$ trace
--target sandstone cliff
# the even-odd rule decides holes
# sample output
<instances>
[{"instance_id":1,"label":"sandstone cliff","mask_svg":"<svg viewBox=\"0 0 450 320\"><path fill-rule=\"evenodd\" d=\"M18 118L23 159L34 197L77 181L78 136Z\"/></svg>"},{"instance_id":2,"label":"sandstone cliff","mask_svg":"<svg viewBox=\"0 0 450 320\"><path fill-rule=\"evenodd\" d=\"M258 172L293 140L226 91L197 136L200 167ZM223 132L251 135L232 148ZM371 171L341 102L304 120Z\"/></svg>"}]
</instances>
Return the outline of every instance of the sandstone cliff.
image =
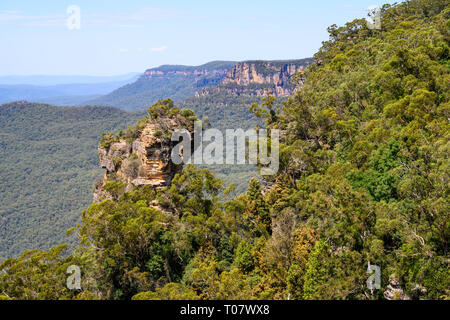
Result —
<instances>
[{"instance_id":1,"label":"sandstone cliff","mask_svg":"<svg viewBox=\"0 0 450 320\"><path fill-rule=\"evenodd\" d=\"M203 96L215 91L224 93L228 95L238 96L242 95L253 96L265 96L269 91L274 95L280 97L285 97L290 95L295 91L290 79L298 72L302 72L307 66L313 63L313 59L302 59L300 60L276 61L248 61L237 63L234 67L230 68L220 83L216 88L207 88L197 91L196 96Z\"/></svg>"},{"instance_id":2,"label":"sandstone cliff","mask_svg":"<svg viewBox=\"0 0 450 320\"><path fill-rule=\"evenodd\" d=\"M195 76L199 77L210 76L218 76L222 78L226 75L230 68L234 66L237 62L229 61L214 61L203 65L197 66L170 65L163 65L159 67L155 68L147 69L144 73L143 78L150 79L156 77L169 77L178 75L183 76Z\"/></svg>"},{"instance_id":3,"label":"sandstone cliff","mask_svg":"<svg viewBox=\"0 0 450 320\"><path fill-rule=\"evenodd\" d=\"M174 175L182 169L182 165L176 165L171 160L172 148L178 143L170 141L173 131L177 129L187 129L193 133L193 122L197 117L189 110L179 110L173 107L172 100L166 100L153 106L149 110L150 115L134 128L129 128L127 132L114 136L110 134L104 137L98 148L100 166L106 170L104 179L98 182L94 191L94 201L98 202L113 197L106 186L108 182L120 182L124 187L125 192L130 190L137 186L147 185L157 188L169 185Z\"/></svg>"}]
</instances>

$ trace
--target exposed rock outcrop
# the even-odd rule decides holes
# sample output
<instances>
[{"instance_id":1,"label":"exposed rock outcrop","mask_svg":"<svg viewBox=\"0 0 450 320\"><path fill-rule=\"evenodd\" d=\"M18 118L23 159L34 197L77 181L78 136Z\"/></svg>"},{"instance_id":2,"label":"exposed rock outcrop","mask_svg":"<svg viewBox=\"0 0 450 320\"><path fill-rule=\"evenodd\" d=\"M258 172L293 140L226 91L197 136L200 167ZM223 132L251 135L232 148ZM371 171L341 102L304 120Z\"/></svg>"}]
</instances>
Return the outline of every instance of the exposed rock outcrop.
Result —
<instances>
[{"instance_id":1,"label":"exposed rock outcrop","mask_svg":"<svg viewBox=\"0 0 450 320\"><path fill-rule=\"evenodd\" d=\"M222 84L234 83L238 85L248 85L252 83L261 84L273 84L279 86L287 85L290 79L295 73L304 69L307 65L302 59L298 62L287 62L285 63L265 61L251 61L239 63L229 70L225 78L222 80Z\"/></svg>"},{"instance_id":2,"label":"exposed rock outcrop","mask_svg":"<svg viewBox=\"0 0 450 320\"><path fill-rule=\"evenodd\" d=\"M176 75L185 76L220 76L225 77L228 71L236 62L228 61L215 61L199 66L168 65L163 65L157 68L147 69L144 73L143 78L147 79L157 77L168 77Z\"/></svg>"},{"instance_id":3,"label":"exposed rock outcrop","mask_svg":"<svg viewBox=\"0 0 450 320\"><path fill-rule=\"evenodd\" d=\"M304 59L300 60L276 61L247 61L238 63L227 72L225 77L216 88L205 88L197 92L196 96L203 96L215 91L224 92L228 95L238 96L242 95L255 96L262 96L267 95L269 91L274 95L279 97L283 97L291 95L295 89L291 82L292 77L298 72L302 72L307 66L313 63L313 59Z\"/></svg>"},{"instance_id":4,"label":"exposed rock outcrop","mask_svg":"<svg viewBox=\"0 0 450 320\"><path fill-rule=\"evenodd\" d=\"M177 165L172 162L171 157L171 153L173 148L178 142L171 141L171 137L174 130L179 129L187 129L193 133L193 123L194 117L193 113L188 113L186 117L177 111L169 114L163 109L155 109L156 114L150 115L140 129L134 134L137 136L134 140L129 137L118 137L109 143L104 142L99 145L98 151L100 166L107 170L103 180L97 183L94 192L94 201L97 202L114 197L105 188L107 181L121 182L125 187L124 191L128 191L137 186L141 186L146 185L158 188L169 185L174 175L182 169L182 165Z\"/></svg>"},{"instance_id":5,"label":"exposed rock outcrop","mask_svg":"<svg viewBox=\"0 0 450 320\"><path fill-rule=\"evenodd\" d=\"M388 284L386 289L383 293L384 297L388 300L410 300L410 297L406 294L405 293L402 287L401 287L399 279L394 275L391 275L389 279L389 284Z\"/></svg>"}]
</instances>

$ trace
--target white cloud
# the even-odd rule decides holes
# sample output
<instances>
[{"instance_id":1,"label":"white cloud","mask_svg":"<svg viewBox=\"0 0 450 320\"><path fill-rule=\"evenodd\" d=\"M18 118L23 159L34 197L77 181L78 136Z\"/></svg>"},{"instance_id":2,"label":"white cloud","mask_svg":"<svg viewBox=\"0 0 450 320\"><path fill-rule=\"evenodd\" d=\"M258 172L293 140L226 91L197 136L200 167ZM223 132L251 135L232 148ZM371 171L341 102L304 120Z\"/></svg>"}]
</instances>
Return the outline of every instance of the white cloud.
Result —
<instances>
[{"instance_id":1,"label":"white cloud","mask_svg":"<svg viewBox=\"0 0 450 320\"><path fill-rule=\"evenodd\" d=\"M152 52L162 52L168 49L168 47L166 46L162 46L160 47L156 47L148 49Z\"/></svg>"},{"instance_id":2,"label":"white cloud","mask_svg":"<svg viewBox=\"0 0 450 320\"><path fill-rule=\"evenodd\" d=\"M145 23L157 20L163 20L172 18L180 13L174 9L154 8L146 7L142 8L138 11L134 12L120 14L98 13L88 14L90 13L83 13L83 9L81 6L81 20L83 26L92 27L109 27L132 28L137 28L142 27ZM5 24L14 26L55 27L65 26L68 15L64 12L60 14L36 15L29 15L24 13L24 12L12 10L0 10L0 24Z\"/></svg>"},{"instance_id":3,"label":"white cloud","mask_svg":"<svg viewBox=\"0 0 450 320\"><path fill-rule=\"evenodd\" d=\"M168 49L168 47L166 46L163 46L159 47L149 48L148 51L147 51L142 48L131 48L133 49L126 48L121 48L117 50L121 53L135 52L133 53L154 52L162 52Z\"/></svg>"},{"instance_id":4,"label":"white cloud","mask_svg":"<svg viewBox=\"0 0 450 320\"><path fill-rule=\"evenodd\" d=\"M88 14L83 16L84 20L87 25L96 26L118 27L125 28L136 28L141 27L148 22L171 19L180 14L179 10L161 8L143 7L137 11L129 13L117 14L102 13Z\"/></svg>"},{"instance_id":5,"label":"white cloud","mask_svg":"<svg viewBox=\"0 0 450 320\"><path fill-rule=\"evenodd\" d=\"M27 15L20 11L10 10L0 10L0 24L5 24L19 26L64 26L66 21L66 15L62 14L55 14L38 16L34 15Z\"/></svg>"},{"instance_id":6,"label":"white cloud","mask_svg":"<svg viewBox=\"0 0 450 320\"><path fill-rule=\"evenodd\" d=\"M142 7L139 11L126 15L124 15L123 18L135 21L156 20L165 19L173 17L176 13L176 11L171 9L158 8L144 7L143 9Z\"/></svg>"},{"instance_id":7,"label":"white cloud","mask_svg":"<svg viewBox=\"0 0 450 320\"><path fill-rule=\"evenodd\" d=\"M17 20L23 18L23 15L21 15L20 11L6 10L0 10L0 22L7 21L12 21Z\"/></svg>"}]
</instances>

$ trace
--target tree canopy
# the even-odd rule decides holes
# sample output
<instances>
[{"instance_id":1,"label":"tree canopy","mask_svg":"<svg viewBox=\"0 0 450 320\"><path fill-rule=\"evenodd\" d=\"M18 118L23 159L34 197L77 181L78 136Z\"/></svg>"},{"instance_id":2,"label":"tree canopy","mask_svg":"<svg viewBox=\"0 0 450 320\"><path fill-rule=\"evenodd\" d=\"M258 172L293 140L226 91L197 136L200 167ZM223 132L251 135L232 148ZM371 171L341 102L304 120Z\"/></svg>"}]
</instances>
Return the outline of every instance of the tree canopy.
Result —
<instances>
[{"instance_id":1,"label":"tree canopy","mask_svg":"<svg viewBox=\"0 0 450 320\"><path fill-rule=\"evenodd\" d=\"M316 63L306 70L302 87L277 109L270 98L261 106L252 105L252 110L264 118L268 129L281 130L280 167L278 174L262 181L250 180L247 192L230 198L233 188L227 188L228 199L220 198L225 185L208 170L188 165L173 180L170 186L157 190L144 186L119 195L116 199L93 204L85 211L77 231L82 242L79 248L69 256L60 256L63 247L57 247L47 252L33 251L0 264L0 293L6 298L39 299L294 299L381 299L389 297L419 299L450 299L449 245L450 235L449 185L450 83L449 43L450 9L446 0L414 0L382 8L381 30L368 29L365 20L355 20L341 27L329 27L330 37L315 56ZM65 290L62 274L69 262L83 269L82 292ZM366 284L368 263L381 267L381 289L371 290ZM393 293L388 292L394 278L401 288Z\"/></svg>"}]
</instances>

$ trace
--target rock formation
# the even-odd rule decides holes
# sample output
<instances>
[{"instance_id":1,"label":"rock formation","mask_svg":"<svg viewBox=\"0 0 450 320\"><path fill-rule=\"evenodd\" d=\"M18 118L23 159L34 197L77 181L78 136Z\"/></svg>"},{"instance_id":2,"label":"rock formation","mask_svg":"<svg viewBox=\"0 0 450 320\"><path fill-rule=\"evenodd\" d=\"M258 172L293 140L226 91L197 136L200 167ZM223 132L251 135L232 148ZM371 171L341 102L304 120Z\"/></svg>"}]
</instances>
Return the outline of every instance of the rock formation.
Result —
<instances>
[{"instance_id":1,"label":"rock formation","mask_svg":"<svg viewBox=\"0 0 450 320\"><path fill-rule=\"evenodd\" d=\"M172 148L179 142L171 142L171 137L174 130L179 129L187 129L193 133L193 121L195 117L191 111L183 115L176 109L170 109L164 104L157 105L157 108L153 108L153 114L146 118L140 128L136 129L135 138L131 140L128 136L116 137L108 143L102 142L98 148L98 153L100 165L106 172L103 180L97 183L94 192L94 201L97 202L113 197L105 188L106 183L110 181L121 182L125 187L125 191L129 191L135 187L146 185L158 188L169 185L174 175L182 169L182 165L177 165L172 162L171 157ZM173 103L169 100L169 106Z\"/></svg>"},{"instance_id":2,"label":"rock formation","mask_svg":"<svg viewBox=\"0 0 450 320\"><path fill-rule=\"evenodd\" d=\"M224 92L228 95L238 96L242 95L255 96L265 96L269 91L274 95L280 97L285 97L290 95L295 91L290 79L298 72L302 72L307 66L313 63L313 59L303 59L301 60L275 61L248 61L237 63L234 67L230 68L223 79L217 87L213 88L204 88L196 93L197 97L206 95L214 91Z\"/></svg>"},{"instance_id":3,"label":"rock formation","mask_svg":"<svg viewBox=\"0 0 450 320\"><path fill-rule=\"evenodd\" d=\"M389 276L389 284L388 284L386 289L383 293L384 297L388 300L410 300L409 296L405 294L403 288L401 287L399 279L394 275Z\"/></svg>"}]
</instances>

